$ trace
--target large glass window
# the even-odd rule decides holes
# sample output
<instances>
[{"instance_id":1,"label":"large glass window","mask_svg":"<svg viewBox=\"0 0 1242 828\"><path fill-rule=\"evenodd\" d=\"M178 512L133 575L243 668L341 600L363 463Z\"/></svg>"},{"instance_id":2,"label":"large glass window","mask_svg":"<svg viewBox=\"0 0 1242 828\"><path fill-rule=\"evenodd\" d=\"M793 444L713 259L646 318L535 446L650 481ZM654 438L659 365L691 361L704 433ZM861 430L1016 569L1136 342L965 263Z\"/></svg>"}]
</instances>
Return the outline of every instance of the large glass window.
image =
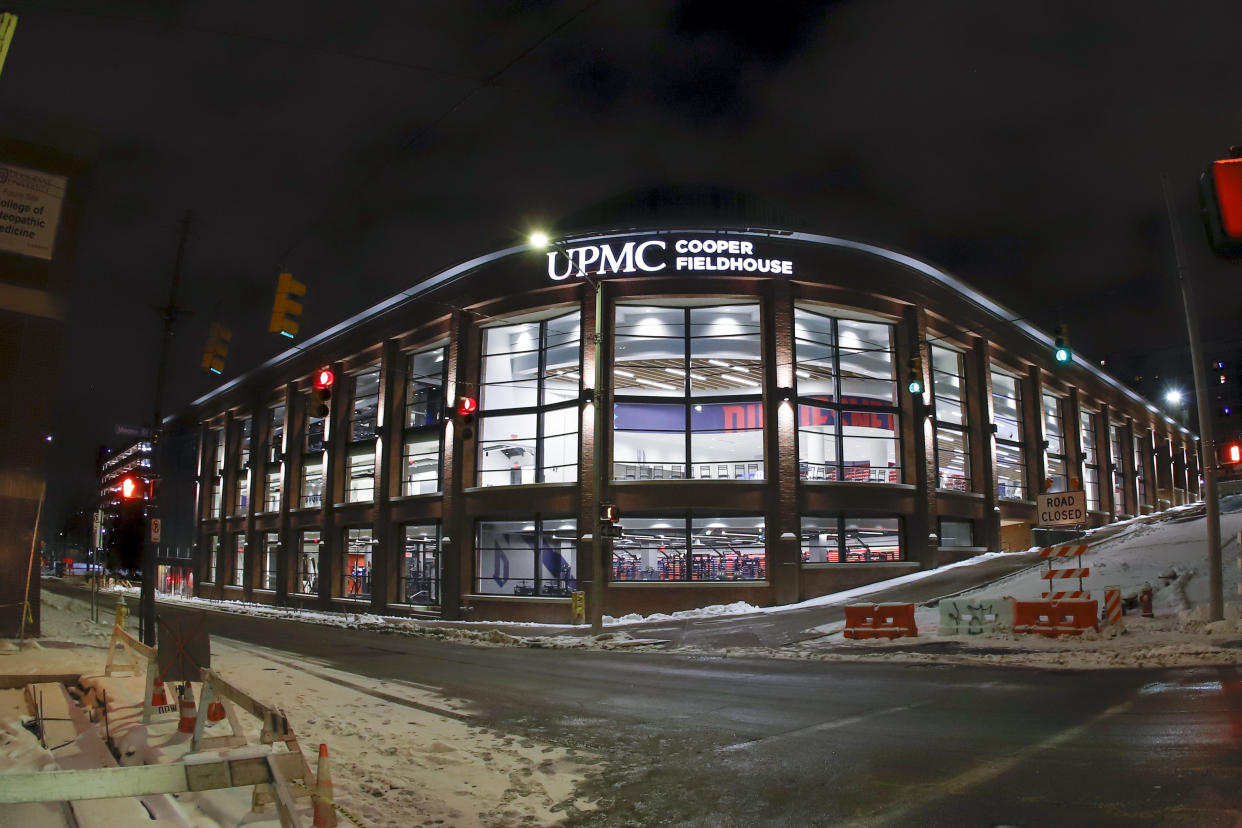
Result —
<instances>
[{"instance_id":1,"label":"large glass window","mask_svg":"<svg viewBox=\"0 0 1242 828\"><path fill-rule=\"evenodd\" d=\"M241 587L245 585L245 575L247 540L246 532L235 533L234 554L228 584L234 586Z\"/></svg>"},{"instance_id":2,"label":"large glass window","mask_svg":"<svg viewBox=\"0 0 1242 828\"><path fill-rule=\"evenodd\" d=\"M444 414L445 348L439 347L408 356L405 403L402 495L426 494L440 491L441 483L443 420Z\"/></svg>"},{"instance_id":3,"label":"large glass window","mask_svg":"<svg viewBox=\"0 0 1242 828\"><path fill-rule=\"evenodd\" d=\"M795 311L796 382L798 397L799 466L801 479L816 481L901 482L899 427L892 367L892 326L884 323L836 317L798 307Z\"/></svg>"},{"instance_id":4,"label":"large glass window","mask_svg":"<svg viewBox=\"0 0 1242 828\"><path fill-rule=\"evenodd\" d=\"M208 444L211 448L210 469L210 488L208 514L210 518L221 518L225 443L225 435L223 427L208 430Z\"/></svg>"},{"instance_id":5,"label":"large glass window","mask_svg":"<svg viewBox=\"0 0 1242 828\"><path fill-rule=\"evenodd\" d=\"M974 523L970 520L940 518L939 523L939 546L943 548L960 547L971 547L975 546L974 537Z\"/></svg>"},{"instance_id":6,"label":"large glass window","mask_svg":"<svg viewBox=\"0 0 1242 828\"><path fill-rule=\"evenodd\" d=\"M323 505L325 475L325 436L326 418L310 416L316 404L316 400L308 393L303 395L302 401L308 414L306 438L303 451L301 476L298 500L300 508L318 508Z\"/></svg>"},{"instance_id":7,"label":"large glass window","mask_svg":"<svg viewBox=\"0 0 1242 828\"><path fill-rule=\"evenodd\" d=\"M371 527L345 529L343 533L343 556L341 594L345 598L358 600L369 599L371 595L373 552L374 541Z\"/></svg>"},{"instance_id":8,"label":"large glass window","mask_svg":"<svg viewBox=\"0 0 1242 828\"><path fill-rule=\"evenodd\" d=\"M1087 509L1097 511L1100 507L1099 470L1099 456L1095 429L1096 413L1083 408L1080 412L1080 440L1084 473L1083 482L1086 493Z\"/></svg>"},{"instance_id":9,"label":"large glass window","mask_svg":"<svg viewBox=\"0 0 1242 828\"><path fill-rule=\"evenodd\" d=\"M625 536L614 541L611 578L615 581L714 581L763 580L766 576L766 552L764 538L764 522L762 517L688 517L683 514L673 517L625 518Z\"/></svg>"},{"instance_id":10,"label":"large glass window","mask_svg":"<svg viewBox=\"0 0 1242 828\"><path fill-rule=\"evenodd\" d=\"M206 543L208 554L208 561L207 568L204 579L206 583L215 583L218 577L220 538L218 534L213 533L206 536Z\"/></svg>"},{"instance_id":11,"label":"large glass window","mask_svg":"<svg viewBox=\"0 0 1242 828\"><path fill-rule=\"evenodd\" d=\"M1110 455L1108 459L1108 464L1112 490L1112 509L1114 517L1120 517L1125 511L1124 477L1122 468L1124 443L1122 425L1117 423L1110 423L1109 427L1110 441Z\"/></svg>"},{"instance_id":12,"label":"large glass window","mask_svg":"<svg viewBox=\"0 0 1242 828\"><path fill-rule=\"evenodd\" d=\"M1053 394L1046 392L1042 395L1043 422L1046 458L1046 491L1056 492L1067 490L1066 463L1062 409L1062 400Z\"/></svg>"},{"instance_id":13,"label":"large glass window","mask_svg":"<svg viewBox=\"0 0 1242 828\"><path fill-rule=\"evenodd\" d=\"M1136 433L1133 437L1133 456L1135 483L1137 498L1136 513L1141 513L1141 506L1147 503L1145 481L1145 470L1143 444L1142 436Z\"/></svg>"},{"instance_id":14,"label":"large glass window","mask_svg":"<svg viewBox=\"0 0 1242 828\"><path fill-rule=\"evenodd\" d=\"M238 455L234 482L233 515L245 515L248 507L251 481L251 449L252 417L244 417L238 421Z\"/></svg>"},{"instance_id":15,"label":"large glass window","mask_svg":"<svg viewBox=\"0 0 1242 828\"><path fill-rule=\"evenodd\" d=\"M402 527L403 550L398 573L398 585L396 602L406 604L440 606L440 586L441 580L438 526L434 524L418 525L410 524Z\"/></svg>"},{"instance_id":16,"label":"large glass window","mask_svg":"<svg viewBox=\"0 0 1242 828\"><path fill-rule=\"evenodd\" d=\"M764 479L760 306L756 303L702 307L617 306L613 378L616 401L613 413L613 476L617 480L684 479Z\"/></svg>"},{"instance_id":17,"label":"large glass window","mask_svg":"<svg viewBox=\"0 0 1242 828\"><path fill-rule=\"evenodd\" d=\"M379 404L380 369L377 365L352 376L353 391L349 432L350 441L346 461L346 502L368 502L373 500L375 495L378 408Z\"/></svg>"},{"instance_id":18,"label":"large glass window","mask_svg":"<svg viewBox=\"0 0 1242 828\"><path fill-rule=\"evenodd\" d=\"M1025 499L1027 495L1025 456L1022 429L1021 384L1017 378L992 370L991 376L996 449L996 476L997 496L1002 499Z\"/></svg>"},{"instance_id":19,"label":"large glass window","mask_svg":"<svg viewBox=\"0 0 1242 828\"><path fill-rule=\"evenodd\" d=\"M490 486L545 482L575 482L578 477L577 441L581 379L580 368L580 315L577 311L554 318L491 328L484 330L478 476L479 485Z\"/></svg>"},{"instance_id":20,"label":"large glass window","mask_svg":"<svg viewBox=\"0 0 1242 828\"><path fill-rule=\"evenodd\" d=\"M935 453L939 488L967 491L974 490L971 471L971 447L967 430L968 418L965 400L966 378L962 354L940 346L931 346L932 386L935 409Z\"/></svg>"},{"instance_id":21,"label":"large glass window","mask_svg":"<svg viewBox=\"0 0 1242 828\"><path fill-rule=\"evenodd\" d=\"M281 484L283 473L285 415L286 409L284 403L268 409L268 447L264 464L263 495L263 511L270 512L278 511L281 506Z\"/></svg>"},{"instance_id":22,"label":"large glass window","mask_svg":"<svg viewBox=\"0 0 1242 828\"><path fill-rule=\"evenodd\" d=\"M569 596L577 587L577 540L576 519L541 518L527 521L479 521L476 540L475 571L476 591L481 594L498 594L524 596Z\"/></svg>"},{"instance_id":23,"label":"large glass window","mask_svg":"<svg viewBox=\"0 0 1242 828\"><path fill-rule=\"evenodd\" d=\"M319 572L321 533L317 530L303 530L300 534L298 555L296 559L295 576L293 587L293 592L305 595L317 595L319 590Z\"/></svg>"},{"instance_id":24,"label":"large glass window","mask_svg":"<svg viewBox=\"0 0 1242 828\"><path fill-rule=\"evenodd\" d=\"M261 589L274 591L277 586L277 573L278 561L281 549L280 536L278 532L269 531L263 534L263 549L262 570L260 579Z\"/></svg>"},{"instance_id":25,"label":"large glass window","mask_svg":"<svg viewBox=\"0 0 1242 828\"><path fill-rule=\"evenodd\" d=\"M840 516L834 517L804 516L801 521L801 558L803 563L874 563L899 561L903 558L899 517L856 517Z\"/></svg>"}]
</instances>

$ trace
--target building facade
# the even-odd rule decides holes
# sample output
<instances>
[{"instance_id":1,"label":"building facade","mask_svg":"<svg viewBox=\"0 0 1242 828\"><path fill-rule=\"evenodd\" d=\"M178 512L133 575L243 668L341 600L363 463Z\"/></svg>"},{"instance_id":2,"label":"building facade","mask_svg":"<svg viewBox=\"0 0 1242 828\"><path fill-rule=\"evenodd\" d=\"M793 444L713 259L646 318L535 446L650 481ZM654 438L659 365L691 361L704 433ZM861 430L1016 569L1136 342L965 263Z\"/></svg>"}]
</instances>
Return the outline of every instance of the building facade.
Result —
<instances>
[{"instance_id":1,"label":"building facade","mask_svg":"<svg viewBox=\"0 0 1242 828\"><path fill-rule=\"evenodd\" d=\"M178 420L199 433L195 590L204 597L442 617L569 622L572 593L602 577L605 615L669 611L741 600L758 605L786 604L996 550L1022 550L1033 544L1037 492L1085 488L1093 525L1198 499L1196 438L1086 361L1056 364L1050 337L956 279L908 256L864 244L797 231L665 228L573 234L546 251L516 246L483 255L436 274L196 401ZM594 545L601 503L618 508L624 535ZM311 385L323 367L336 377L327 401ZM452 406L460 396L478 401L478 412L463 418ZM597 435L595 405L606 407Z\"/></svg>"}]
</instances>

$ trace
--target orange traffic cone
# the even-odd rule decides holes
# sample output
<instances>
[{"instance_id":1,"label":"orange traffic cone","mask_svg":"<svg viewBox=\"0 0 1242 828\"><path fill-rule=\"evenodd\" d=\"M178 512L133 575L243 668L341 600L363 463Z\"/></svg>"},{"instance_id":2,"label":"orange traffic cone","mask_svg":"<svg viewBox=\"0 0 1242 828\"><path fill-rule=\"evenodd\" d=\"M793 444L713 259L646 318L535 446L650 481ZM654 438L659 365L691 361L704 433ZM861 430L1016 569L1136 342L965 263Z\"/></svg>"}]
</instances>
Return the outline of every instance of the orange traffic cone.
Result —
<instances>
[{"instance_id":1,"label":"orange traffic cone","mask_svg":"<svg viewBox=\"0 0 1242 828\"><path fill-rule=\"evenodd\" d=\"M321 742L319 752L316 776L316 786L313 798L313 827L318 828L335 828L337 824L333 799L333 789L330 772L327 746Z\"/></svg>"},{"instance_id":2,"label":"orange traffic cone","mask_svg":"<svg viewBox=\"0 0 1242 828\"><path fill-rule=\"evenodd\" d=\"M222 720L227 716L222 702L218 701L213 701L208 704L207 716L208 722L217 722Z\"/></svg>"},{"instance_id":3,"label":"orange traffic cone","mask_svg":"<svg viewBox=\"0 0 1242 828\"><path fill-rule=\"evenodd\" d=\"M180 718L178 730L181 733L193 733L196 727L197 719L197 713L191 684L187 682L180 688Z\"/></svg>"},{"instance_id":4,"label":"orange traffic cone","mask_svg":"<svg viewBox=\"0 0 1242 828\"><path fill-rule=\"evenodd\" d=\"M151 704L153 708L159 708L169 705L164 682L157 680L154 684L154 688L152 693Z\"/></svg>"}]
</instances>

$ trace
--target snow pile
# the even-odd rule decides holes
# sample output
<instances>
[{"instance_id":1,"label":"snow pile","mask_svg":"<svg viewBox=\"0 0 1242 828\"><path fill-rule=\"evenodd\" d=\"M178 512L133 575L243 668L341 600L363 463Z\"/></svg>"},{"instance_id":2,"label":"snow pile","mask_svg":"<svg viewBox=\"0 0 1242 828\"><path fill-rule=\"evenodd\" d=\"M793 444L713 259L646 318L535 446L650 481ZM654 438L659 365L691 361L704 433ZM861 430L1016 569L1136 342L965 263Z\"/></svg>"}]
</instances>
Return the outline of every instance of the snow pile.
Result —
<instances>
[{"instance_id":1,"label":"snow pile","mask_svg":"<svg viewBox=\"0 0 1242 828\"><path fill-rule=\"evenodd\" d=\"M337 802L371 828L402 828L413 825L446 825L487 828L515 825L553 825L596 806L576 796L576 790L596 761L595 755L518 738L474 724L465 703L426 686L372 679L298 662L295 655L217 639L212 641L213 667L241 690L284 710L313 769L319 742L329 746ZM161 714L149 725L141 724L142 677L101 677L107 650L97 642L109 630L110 612L96 630L83 627L87 604L54 595L43 607L44 631L77 633L0 656L0 673L61 673L68 657L82 676L82 689L72 688L86 709L98 709L107 690L109 726L123 766L176 761L187 755L189 736L177 732L178 714ZM276 828L280 823L271 805L261 814L250 814L251 787L182 795L171 801L178 812L159 814L170 826ZM0 691L0 773L39 769L55 760L18 722L28 716L20 691ZM57 807L38 805L0 812L0 827L57 828L65 824ZM258 744L260 722L238 709L248 746L190 755L190 759L236 758L270 750ZM207 735L227 726L227 721L211 726Z\"/></svg>"}]
</instances>

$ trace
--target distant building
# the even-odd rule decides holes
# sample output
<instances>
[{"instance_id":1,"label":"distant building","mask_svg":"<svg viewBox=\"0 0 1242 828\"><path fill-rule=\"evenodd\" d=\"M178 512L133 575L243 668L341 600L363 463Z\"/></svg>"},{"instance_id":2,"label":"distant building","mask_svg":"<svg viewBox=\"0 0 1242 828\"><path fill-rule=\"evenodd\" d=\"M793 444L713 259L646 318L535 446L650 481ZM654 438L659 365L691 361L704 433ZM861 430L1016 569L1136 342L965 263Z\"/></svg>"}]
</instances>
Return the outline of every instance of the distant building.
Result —
<instances>
[{"instance_id":1,"label":"distant building","mask_svg":"<svg viewBox=\"0 0 1242 828\"><path fill-rule=\"evenodd\" d=\"M675 204L653 201L640 220L599 215L592 230L562 234L549 252L517 244L420 277L408 290L304 342L196 401L176 419L200 434L195 518L197 594L291 606L530 621L570 621L571 593L602 578L606 614L665 612L721 603L787 604L998 550L1025 550L1037 538L1036 492L1084 489L1092 526L1198 499L1197 438L1139 395L1088 362L1055 363L1052 337L941 270L906 255L851 240L788 229L774 213L755 219L732 198ZM623 536L605 540L602 560L593 559L601 502L618 507ZM337 377L325 414L311 378L326 365ZM597 390L608 413L603 434L594 433ZM453 400L476 399L477 414L454 415ZM596 319L596 279L602 281L601 318ZM597 359L606 383L596 389Z\"/></svg>"}]
</instances>

